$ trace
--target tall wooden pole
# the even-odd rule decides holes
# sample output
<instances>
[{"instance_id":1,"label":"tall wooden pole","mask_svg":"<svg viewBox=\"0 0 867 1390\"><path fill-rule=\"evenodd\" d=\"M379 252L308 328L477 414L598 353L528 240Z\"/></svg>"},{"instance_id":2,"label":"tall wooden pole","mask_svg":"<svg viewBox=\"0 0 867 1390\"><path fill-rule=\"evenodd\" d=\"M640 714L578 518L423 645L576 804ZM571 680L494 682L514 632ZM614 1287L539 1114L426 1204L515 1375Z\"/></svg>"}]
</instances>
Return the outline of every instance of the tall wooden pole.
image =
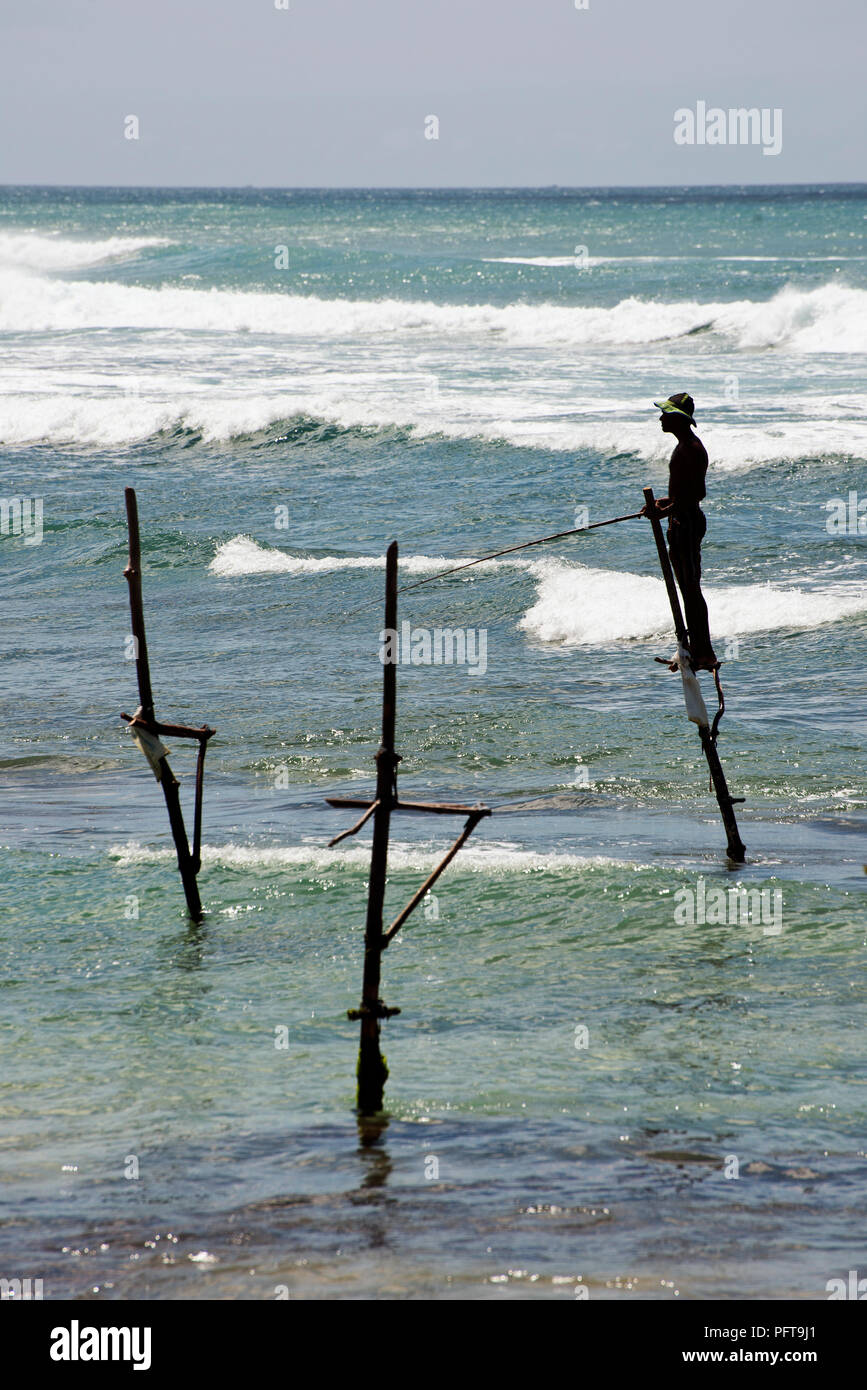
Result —
<instances>
[{"instance_id":1,"label":"tall wooden pole","mask_svg":"<svg viewBox=\"0 0 867 1390\"><path fill-rule=\"evenodd\" d=\"M360 1114L373 1114L382 1110L384 1085L389 1071L380 1051L380 1021L385 1012L379 996L381 963L383 944L383 913L391 814L395 801L395 777L398 758L395 753L396 687L396 653L395 658L383 664L383 692L381 744L376 756L376 808L374 812L371 862L366 923L360 1035L357 1100ZM386 588L384 626L390 635L397 632L398 545L395 540L388 548L386 556ZM394 651L394 642L389 640L388 649Z\"/></svg>"},{"instance_id":2,"label":"tall wooden pole","mask_svg":"<svg viewBox=\"0 0 867 1390\"><path fill-rule=\"evenodd\" d=\"M733 861L740 863L745 861L746 849L740 836L733 808L733 799L730 794L714 740L708 726L700 724L698 726L704 753L708 763L713 784L727 836L728 854ZM676 635L681 646L688 648L688 636L669 555L666 547L652 487L643 490L672 613Z\"/></svg>"},{"instance_id":3,"label":"tall wooden pole","mask_svg":"<svg viewBox=\"0 0 867 1390\"><path fill-rule=\"evenodd\" d=\"M133 488L125 488L125 496L129 535L129 562L124 572L129 586L132 633L135 640L135 654L142 719L155 724L154 704L150 675L143 613L140 536L136 494ZM191 917L198 922L203 915L196 877L197 866L193 862L180 804L179 787L165 756L159 758L160 780L167 808L186 900Z\"/></svg>"},{"instance_id":4,"label":"tall wooden pole","mask_svg":"<svg viewBox=\"0 0 867 1390\"><path fill-rule=\"evenodd\" d=\"M130 603L132 632L135 644L135 656L142 717L152 723L155 718L143 613L140 536L136 492L128 486L125 490L125 498L129 538L129 558L124 574L128 582Z\"/></svg>"},{"instance_id":5,"label":"tall wooden pole","mask_svg":"<svg viewBox=\"0 0 867 1390\"><path fill-rule=\"evenodd\" d=\"M656 505L653 489L648 487L643 490L651 524L670 605L677 639L681 645L688 648L688 634L681 608L680 600L659 517L656 511Z\"/></svg>"},{"instance_id":6,"label":"tall wooden pole","mask_svg":"<svg viewBox=\"0 0 867 1390\"><path fill-rule=\"evenodd\" d=\"M375 759L377 770L375 797L371 800L354 797L327 797L330 805L364 810L360 820L328 842L333 846L357 832L373 817L373 833L366 922L362 996L360 1008L347 1010L348 1018L361 1021L357 1079L357 1107L360 1123L373 1116L375 1125L381 1123L383 1112L383 1091L389 1072L380 1050L380 1021L401 1013L399 1008L387 1008L380 997L381 954L462 847L477 824L492 813L485 805L399 801L395 774L401 757L395 751L397 648L398 544L393 541L386 553L385 639L387 644L383 656L383 693L381 743ZM463 831L387 931L382 929L391 815L403 811L468 817Z\"/></svg>"}]
</instances>

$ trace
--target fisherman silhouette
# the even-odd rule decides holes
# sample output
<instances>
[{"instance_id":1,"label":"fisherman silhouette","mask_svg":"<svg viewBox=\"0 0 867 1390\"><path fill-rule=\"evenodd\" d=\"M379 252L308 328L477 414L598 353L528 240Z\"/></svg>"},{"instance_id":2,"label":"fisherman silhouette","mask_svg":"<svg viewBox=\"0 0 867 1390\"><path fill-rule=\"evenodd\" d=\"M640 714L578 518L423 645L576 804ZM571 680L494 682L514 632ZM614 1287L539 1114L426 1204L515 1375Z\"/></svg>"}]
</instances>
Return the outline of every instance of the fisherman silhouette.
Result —
<instances>
[{"instance_id":1,"label":"fisherman silhouette","mask_svg":"<svg viewBox=\"0 0 867 1390\"><path fill-rule=\"evenodd\" d=\"M688 643L693 669L715 671L720 664L711 644L707 606L701 591L701 543L706 531L706 518L699 505L706 495L705 480L708 464L707 452L698 436L694 432L694 400L685 392L677 392L664 401L653 402L661 410L660 421L662 432L675 435L677 442L670 459L668 496L656 500L657 515L668 517L668 548L672 566L683 597L685 622L688 630ZM645 507L641 514L648 515Z\"/></svg>"}]
</instances>

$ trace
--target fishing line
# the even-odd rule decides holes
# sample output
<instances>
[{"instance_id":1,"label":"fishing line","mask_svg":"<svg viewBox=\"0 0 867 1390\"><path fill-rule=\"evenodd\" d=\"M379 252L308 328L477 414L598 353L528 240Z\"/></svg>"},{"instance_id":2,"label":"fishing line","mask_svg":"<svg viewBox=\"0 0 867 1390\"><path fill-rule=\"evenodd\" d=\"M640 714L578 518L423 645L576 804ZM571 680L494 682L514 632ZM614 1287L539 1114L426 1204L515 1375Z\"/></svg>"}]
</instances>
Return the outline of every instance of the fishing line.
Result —
<instances>
[{"instance_id":1,"label":"fishing line","mask_svg":"<svg viewBox=\"0 0 867 1390\"><path fill-rule=\"evenodd\" d=\"M476 566L515 552L603 527L642 517L644 512L638 512L566 530L548 535L502 549L472 560L466 561L430 576L398 588L397 594L405 593L471 567ZM326 615L312 621L324 624L338 620L352 617L374 606L381 606L382 599L376 598L355 609Z\"/></svg>"}]
</instances>

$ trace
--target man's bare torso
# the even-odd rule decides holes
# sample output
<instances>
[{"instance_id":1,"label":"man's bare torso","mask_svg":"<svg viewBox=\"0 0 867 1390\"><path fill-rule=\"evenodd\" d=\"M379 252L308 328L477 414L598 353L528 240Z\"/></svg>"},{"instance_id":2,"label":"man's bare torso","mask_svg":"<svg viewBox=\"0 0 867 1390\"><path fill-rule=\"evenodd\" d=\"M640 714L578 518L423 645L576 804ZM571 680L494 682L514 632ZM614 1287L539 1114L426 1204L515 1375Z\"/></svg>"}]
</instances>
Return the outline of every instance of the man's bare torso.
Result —
<instances>
[{"instance_id":1,"label":"man's bare torso","mask_svg":"<svg viewBox=\"0 0 867 1390\"><path fill-rule=\"evenodd\" d=\"M708 466L708 455L703 445L696 435L678 442L671 456L670 463L668 498L675 513L693 510L706 496L705 478Z\"/></svg>"}]
</instances>

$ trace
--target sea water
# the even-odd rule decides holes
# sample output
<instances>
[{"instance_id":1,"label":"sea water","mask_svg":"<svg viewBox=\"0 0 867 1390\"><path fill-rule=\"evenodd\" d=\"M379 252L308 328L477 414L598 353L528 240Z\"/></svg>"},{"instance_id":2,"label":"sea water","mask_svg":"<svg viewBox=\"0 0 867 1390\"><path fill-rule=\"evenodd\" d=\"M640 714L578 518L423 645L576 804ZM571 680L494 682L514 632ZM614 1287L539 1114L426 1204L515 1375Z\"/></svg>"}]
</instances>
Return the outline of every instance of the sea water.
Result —
<instances>
[{"instance_id":1,"label":"sea water","mask_svg":"<svg viewBox=\"0 0 867 1390\"><path fill-rule=\"evenodd\" d=\"M867 437L867 189L819 189L350 191L4 189L0 195L0 405L2 788L0 1167L0 1276L43 1279L44 1297L825 1298L827 1281L866 1261L865 804ZM399 619L411 626L397 674L401 795L494 806L383 958L383 999L402 1014L383 1025L388 1115L359 1127L353 1110L362 952L370 830L327 849L356 813L328 808L327 795L370 796L380 724L383 553L397 538L403 585L529 538L639 510L644 485L665 493L669 450L652 401L688 389L710 460L703 576L727 703L718 741L749 857L734 867L678 678L653 659L673 654L670 616L649 524L634 520L475 567L401 596ZM216 727L206 767L201 926L187 920L162 795L118 715L138 705L126 585L125 486L138 490L149 655L159 718ZM386 913L393 918L461 829L460 819L394 818ZM437 632L484 634L485 662L424 657ZM191 828L194 751L167 738Z\"/></svg>"}]
</instances>

